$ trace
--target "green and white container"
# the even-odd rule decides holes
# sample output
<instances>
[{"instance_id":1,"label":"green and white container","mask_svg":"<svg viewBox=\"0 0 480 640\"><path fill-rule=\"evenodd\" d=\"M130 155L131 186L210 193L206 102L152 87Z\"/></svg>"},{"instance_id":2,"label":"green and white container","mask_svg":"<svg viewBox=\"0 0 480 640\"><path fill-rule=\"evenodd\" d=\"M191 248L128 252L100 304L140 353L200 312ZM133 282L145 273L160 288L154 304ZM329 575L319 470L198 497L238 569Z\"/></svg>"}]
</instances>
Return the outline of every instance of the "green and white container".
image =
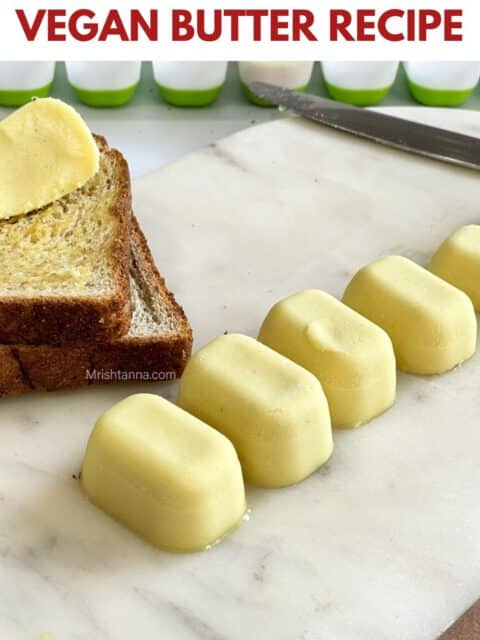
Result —
<instances>
[{"instance_id":1,"label":"green and white container","mask_svg":"<svg viewBox=\"0 0 480 640\"><path fill-rule=\"evenodd\" d=\"M49 95L55 72L55 62L35 62L0 62L0 105L10 107L16 107L24 105L34 97L43 98Z\"/></svg>"},{"instance_id":2,"label":"green and white container","mask_svg":"<svg viewBox=\"0 0 480 640\"><path fill-rule=\"evenodd\" d=\"M171 105L183 107L201 107L209 105L217 99L226 80L228 62L152 62L154 75L158 88L163 99Z\"/></svg>"},{"instance_id":3,"label":"green and white container","mask_svg":"<svg viewBox=\"0 0 480 640\"><path fill-rule=\"evenodd\" d=\"M385 98L391 89L397 74L399 62L370 62L361 61L357 62L322 62L322 68L325 84L330 97L338 101L359 106L368 106L377 104Z\"/></svg>"},{"instance_id":4,"label":"green and white container","mask_svg":"<svg viewBox=\"0 0 480 640\"><path fill-rule=\"evenodd\" d=\"M141 75L141 62L66 62L68 79L80 101L89 106L96 107L118 107L127 103L133 98L139 83Z\"/></svg>"},{"instance_id":5,"label":"green and white container","mask_svg":"<svg viewBox=\"0 0 480 640\"><path fill-rule=\"evenodd\" d=\"M476 62L405 62L404 66L410 91L413 97L420 103L424 105L435 106L454 107L463 104L475 89L480 79L480 63Z\"/></svg>"},{"instance_id":6,"label":"green and white container","mask_svg":"<svg viewBox=\"0 0 480 640\"><path fill-rule=\"evenodd\" d=\"M250 91L249 84L256 81L264 82L290 89L298 91L304 91L307 87L310 81L312 74L314 62L300 62L244 61L239 63L239 73L243 89L248 99L253 103L260 106L271 107L271 104Z\"/></svg>"}]
</instances>

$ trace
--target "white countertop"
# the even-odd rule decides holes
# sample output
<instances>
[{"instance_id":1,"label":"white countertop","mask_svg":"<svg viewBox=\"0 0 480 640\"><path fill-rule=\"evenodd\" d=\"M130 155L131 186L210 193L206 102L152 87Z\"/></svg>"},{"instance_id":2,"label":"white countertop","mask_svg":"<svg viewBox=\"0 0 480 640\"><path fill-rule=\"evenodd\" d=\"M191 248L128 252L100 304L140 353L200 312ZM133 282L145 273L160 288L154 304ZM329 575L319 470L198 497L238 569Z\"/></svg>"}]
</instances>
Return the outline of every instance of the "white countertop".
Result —
<instances>
[{"instance_id":1,"label":"white countertop","mask_svg":"<svg viewBox=\"0 0 480 640\"><path fill-rule=\"evenodd\" d=\"M80 111L92 129L108 138L110 144L122 150L128 159L133 177L138 177L150 172L178 158L195 149L208 145L223 137L257 123L267 122L282 116L277 109L256 107L245 99L241 88L236 63L230 63L226 83L217 102L210 106L198 109L183 109L170 106L163 102L155 87L150 63L144 63L141 82L133 101L125 107L105 110L86 107L79 102L67 81L64 65L59 63L57 69L52 95L70 103ZM413 103L407 91L402 70L391 93L383 103L387 106L407 106ZM309 90L320 95L326 95L318 63L312 77ZM0 118L9 113L9 110L0 108Z\"/></svg>"},{"instance_id":2,"label":"white countertop","mask_svg":"<svg viewBox=\"0 0 480 640\"><path fill-rule=\"evenodd\" d=\"M175 399L173 385L122 385L53 394L38 393L2 400L0 415L0 640L37 640L47 631L53 640L318 640L431 640L479 595L480 521L478 508L479 432L478 378L480 361L478 356L448 375L430 379L400 375L397 405L363 429L335 434L336 448L332 462L303 484L280 491L247 490L252 519L216 548L204 554L177 555L155 550L87 502L76 480L91 425L104 410L129 393L148 390ZM328 133L314 144L295 128L278 137L261 128L194 155L136 184L138 211L159 266L191 318L198 346L225 329L254 334L269 305L291 291L315 285L338 295L357 267L385 252L400 252L422 263L451 228L478 217L479 187L471 175L441 166L424 170L422 161L380 149L380 162L364 153L358 140L352 153L340 145L335 161ZM136 177L251 123L278 117L275 112L245 105L182 112L149 101L114 112L83 109L89 125L125 153ZM474 133L480 129L478 116L448 113L443 123ZM435 180L434 189L425 189L424 180ZM458 186L449 183L456 172Z\"/></svg>"}]
</instances>

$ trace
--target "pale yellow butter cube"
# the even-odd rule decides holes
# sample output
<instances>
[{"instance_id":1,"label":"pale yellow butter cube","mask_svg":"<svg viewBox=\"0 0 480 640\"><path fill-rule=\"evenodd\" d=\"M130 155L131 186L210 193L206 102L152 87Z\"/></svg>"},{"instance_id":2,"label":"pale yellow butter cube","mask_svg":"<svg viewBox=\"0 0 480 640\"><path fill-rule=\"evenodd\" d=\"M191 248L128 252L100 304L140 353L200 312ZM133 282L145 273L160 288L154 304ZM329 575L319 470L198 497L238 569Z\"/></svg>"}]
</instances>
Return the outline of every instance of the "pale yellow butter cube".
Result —
<instances>
[{"instance_id":1,"label":"pale yellow butter cube","mask_svg":"<svg viewBox=\"0 0 480 640\"><path fill-rule=\"evenodd\" d=\"M0 218L7 218L29 212L47 205L81 187L97 172L99 165L99 151L92 135L82 118L73 108L59 100L51 98L35 100L22 107L0 122Z\"/></svg>"},{"instance_id":2,"label":"pale yellow butter cube","mask_svg":"<svg viewBox=\"0 0 480 640\"><path fill-rule=\"evenodd\" d=\"M383 328L389 335L393 344L399 368L408 372L425 375L444 373L474 355L476 347L477 325L473 306L467 295L410 260L399 256L390 256L381 259L361 269L354 277L346 289L343 300L346 304Z\"/></svg>"},{"instance_id":3,"label":"pale yellow butter cube","mask_svg":"<svg viewBox=\"0 0 480 640\"><path fill-rule=\"evenodd\" d=\"M233 442L238 453L246 480L254 484L267 487L280 487L300 482L329 459L333 447L330 417L327 402L320 383L311 373L252 338L235 333L219 337L196 353L187 366L181 380L178 402L182 407L222 432Z\"/></svg>"},{"instance_id":4,"label":"pale yellow butter cube","mask_svg":"<svg viewBox=\"0 0 480 640\"><path fill-rule=\"evenodd\" d=\"M159 396L148 394L138 394L127 398L108 410L96 423L88 444L81 477L83 487L89 499L106 512L157 546L178 551L191 551L205 548L229 532L241 519L246 509L244 486L240 464L233 445L223 435Z\"/></svg>"},{"instance_id":5,"label":"pale yellow butter cube","mask_svg":"<svg viewBox=\"0 0 480 640\"><path fill-rule=\"evenodd\" d=\"M366 422L387 409L394 403L396 388L396 363L392 343L386 332L327 293L317 290L307 290L291 296L277 303L269 312L260 330L259 340L309 370L320 380L328 401L333 427L354 427Z\"/></svg>"},{"instance_id":6,"label":"pale yellow butter cube","mask_svg":"<svg viewBox=\"0 0 480 640\"><path fill-rule=\"evenodd\" d=\"M432 272L463 291L470 297L476 310L480 312L480 225L468 225L459 229L446 239L433 257L429 267Z\"/></svg>"}]
</instances>

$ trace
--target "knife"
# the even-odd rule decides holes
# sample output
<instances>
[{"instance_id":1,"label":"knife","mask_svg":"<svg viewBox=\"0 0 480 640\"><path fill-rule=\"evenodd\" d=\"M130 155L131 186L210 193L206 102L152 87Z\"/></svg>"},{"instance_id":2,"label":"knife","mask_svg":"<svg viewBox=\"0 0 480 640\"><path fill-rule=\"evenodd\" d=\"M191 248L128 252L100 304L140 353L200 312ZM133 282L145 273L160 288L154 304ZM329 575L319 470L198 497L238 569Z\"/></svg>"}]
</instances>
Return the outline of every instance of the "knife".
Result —
<instances>
[{"instance_id":1,"label":"knife","mask_svg":"<svg viewBox=\"0 0 480 640\"><path fill-rule=\"evenodd\" d=\"M298 92L261 82L252 82L248 88L256 95L277 106L290 109L308 119L335 129L350 133L387 146L469 168L480 169L480 139L438 128L410 121L397 117L361 108L305 93Z\"/></svg>"}]
</instances>

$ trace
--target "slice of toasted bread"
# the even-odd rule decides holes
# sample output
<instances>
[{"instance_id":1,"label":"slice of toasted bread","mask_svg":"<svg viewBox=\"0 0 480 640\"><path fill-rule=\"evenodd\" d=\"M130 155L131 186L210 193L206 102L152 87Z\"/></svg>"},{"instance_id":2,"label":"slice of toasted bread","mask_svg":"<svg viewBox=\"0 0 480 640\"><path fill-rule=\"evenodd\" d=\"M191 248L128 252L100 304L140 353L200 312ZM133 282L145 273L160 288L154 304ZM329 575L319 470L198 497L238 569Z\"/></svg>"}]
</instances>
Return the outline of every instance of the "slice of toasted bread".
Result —
<instances>
[{"instance_id":1,"label":"slice of toasted bread","mask_svg":"<svg viewBox=\"0 0 480 640\"><path fill-rule=\"evenodd\" d=\"M155 381L171 380L181 375L191 352L192 342L192 332L185 314L165 285L155 266L151 253L137 221L133 218L131 236L132 262L130 276L133 311L130 329L127 335L119 339L102 343L88 343L71 346L29 345L0 345L0 397L17 394L33 389L50 391L118 381Z\"/></svg>"},{"instance_id":2,"label":"slice of toasted bread","mask_svg":"<svg viewBox=\"0 0 480 640\"><path fill-rule=\"evenodd\" d=\"M100 168L96 175L81 188L46 207L21 217L0 221L0 343L59 344L80 340L108 340L125 334L129 326L131 314L131 300L129 288L131 193L128 165L120 152L109 148L104 138L96 137L100 152Z\"/></svg>"}]
</instances>

